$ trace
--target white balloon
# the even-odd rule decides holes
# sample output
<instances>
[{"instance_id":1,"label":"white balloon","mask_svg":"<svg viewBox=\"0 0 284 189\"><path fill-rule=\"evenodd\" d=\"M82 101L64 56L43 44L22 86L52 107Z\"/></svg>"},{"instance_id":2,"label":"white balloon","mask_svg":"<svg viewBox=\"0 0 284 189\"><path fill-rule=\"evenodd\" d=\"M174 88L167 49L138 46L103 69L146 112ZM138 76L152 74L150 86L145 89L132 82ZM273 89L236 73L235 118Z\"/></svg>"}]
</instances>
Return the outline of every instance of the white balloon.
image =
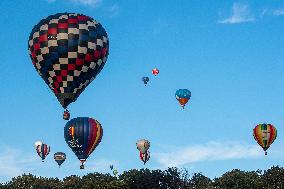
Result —
<instances>
[{"instance_id":1,"label":"white balloon","mask_svg":"<svg viewBox=\"0 0 284 189\"><path fill-rule=\"evenodd\" d=\"M149 141L145 139L140 139L142 140L138 140L136 143L137 149L143 154L145 154L150 147L150 142Z\"/></svg>"},{"instance_id":2,"label":"white balloon","mask_svg":"<svg viewBox=\"0 0 284 189\"><path fill-rule=\"evenodd\" d=\"M42 145L42 141L36 141L34 144L35 148L36 148L40 145Z\"/></svg>"}]
</instances>

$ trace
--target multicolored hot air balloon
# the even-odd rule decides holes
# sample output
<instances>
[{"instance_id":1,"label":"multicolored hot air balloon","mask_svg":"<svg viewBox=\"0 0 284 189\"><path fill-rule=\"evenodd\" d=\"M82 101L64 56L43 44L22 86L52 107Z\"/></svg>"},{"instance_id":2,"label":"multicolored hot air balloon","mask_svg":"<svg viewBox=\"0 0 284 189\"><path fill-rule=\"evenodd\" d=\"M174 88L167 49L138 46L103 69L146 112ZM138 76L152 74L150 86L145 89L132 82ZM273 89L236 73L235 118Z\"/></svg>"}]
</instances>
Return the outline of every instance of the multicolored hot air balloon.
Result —
<instances>
[{"instance_id":1,"label":"multicolored hot air balloon","mask_svg":"<svg viewBox=\"0 0 284 189\"><path fill-rule=\"evenodd\" d=\"M144 82L145 86L146 86L149 81L149 77L142 77L142 81Z\"/></svg>"},{"instance_id":2,"label":"multicolored hot air balloon","mask_svg":"<svg viewBox=\"0 0 284 189\"><path fill-rule=\"evenodd\" d=\"M54 155L54 159L57 163L59 166L60 167L63 162L64 162L66 158L66 154L62 152L56 152Z\"/></svg>"},{"instance_id":3,"label":"multicolored hot air balloon","mask_svg":"<svg viewBox=\"0 0 284 189\"><path fill-rule=\"evenodd\" d=\"M152 74L155 76L157 76L159 73L159 69L155 68L152 70Z\"/></svg>"},{"instance_id":4,"label":"multicolored hot air balloon","mask_svg":"<svg viewBox=\"0 0 284 189\"><path fill-rule=\"evenodd\" d=\"M49 153L50 152L50 148L47 144L43 144L42 142L42 144L37 146L36 150L38 155L41 157L42 161L43 163L46 157Z\"/></svg>"},{"instance_id":5,"label":"multicolored hot air balloon","mask_svg":"<svg viewBox=\"0 0 284 189\"><path fill-rule=\"evenodd\" d=\"M184 107L188 101L191 97L191 92L187 89L180 89L176 91L175 96L176 98L179 102L183 109L184 109Z\"/></svg>"},{"instance_id":6,"label":"multicolored hot air balloon","mask_svg":"<svg viewBox=\"0 0 284 189\"><path fill-rule=\"evenodd\" d=\"M74 118L67 122L67 123L64 128L64 134L65 140L69 147L70 147L77 157L81 162L81 164L80 169L84 169L84 163L91 153L93 152L100 142L102 138L103 134L103 130L101 124L96 120L91 118L85 117L77 117L79 118Z\"/></svg>"},{"instance_id":7,"label":"multicolored hot air balloon","mask_svg":"<svg viewBox=\"0 0 284 189\"><path fill-rule=\"evenodd\" d=\"M274 141L276 139L277 135L277 131L275 127L271 124L268 124L264 123L262 124L258 124L253 130L253 134L254 138L257 142L263 149L265 151L265 155L267 155L267 153L266 151Z\"/></svg>"},{"instance_id":8,"label":"multicolored hot air balloon","mask_svg":"<svg viewBox=\"0 0 284 189\"><path fill-rule=\"evenodd\" d=\"M28 46L29 53L33 64L36 70L45 82L53 92L64 109L66 109L70 103L74 102L89 84L93 81L103 68L107 60L109 52L109 40L106 32L102 25L90 17L82 14L66 13L59 13L47 17L34 26L29 37Z\"/></svg>"},{"instance_id":9,"label":"multicolored hot air balloon","mask_svg":"<svg viewBox=\"0 0 284 189\"><path fill-rule=\"evenodd\" d=\"M144 152L146 153L141 153L140 151L140 158L142 162L143 160L144 166L145 164L150 158L150 152L148 151Z\"/></svg>"},{"instance_id":10,"label":"multicolored hot air balloon","mask_svg":"<svg viewBox=\"0 0 284 189\"><path fill-rule=\"evenodd\" d=\"M138 140L136 143L136 146L139 151L144 154L145 152L146 154L146 152L150 147L150 142L149 141L145 139L140 139L142 140Z\"/></svg>"}]
</instances>

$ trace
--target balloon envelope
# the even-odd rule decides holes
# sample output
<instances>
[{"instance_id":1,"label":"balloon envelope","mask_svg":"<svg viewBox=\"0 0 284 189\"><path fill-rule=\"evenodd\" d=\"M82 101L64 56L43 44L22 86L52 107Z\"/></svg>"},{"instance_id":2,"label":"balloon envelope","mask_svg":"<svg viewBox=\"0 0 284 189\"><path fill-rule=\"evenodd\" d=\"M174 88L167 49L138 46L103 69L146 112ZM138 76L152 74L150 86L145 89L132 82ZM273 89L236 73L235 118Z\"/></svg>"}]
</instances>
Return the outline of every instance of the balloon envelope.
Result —
<instances>
[{"instance_id":1,"label":"balloon envelope","mask_svg":"<svg viewBox=\"0 0 284 189\"><path fill-rule=\"evenodd\" d=\"M253 130L253 134L254 138L257 142L263 149L266 152L266 151L274 141L276 139L277 135L277 131L275 127L272 124L268 124L264 123L262 124L258 124ZM266 154L268 153L264 153Z\"/></svg>"},{"instance_id":2,"label":"balloon envelope","mask_svg":"<svg viewBox=\"0 0 284 189\"><path fill-rule=\"evenodd\" d=\"M49 153L50 151L50 147L46 144L40 144L42 145L38 145L36 149L38 155L41 157L42 161L44 161L46 157Z\"/></svg>"},{"instance_id":3,"label":"balloon envelope","mask_svg":"<svg viewBox=\"0 0 284 189\"><path fill-rule=\"evenodd\" d=\"M140 139L142 140L138 140L136 143L136 146L138 150L142 153L146 153L146 152L150 147L150 142L149 141L145 139Z\"/></svg>"},{"instance_id":4,"label":"balloon envelope","mask_svg":"<svg viewBox=\"0 0 284 189\"><path fill-rule=\"evenodd\" d=\"M184 107L188 101L191 97L191 92L187 89L180 89L176 91L175 96L178 101L179 101L180 105L184 108Z\"/></svg>"},{"instance_id":5,"label":"balloon envelope","mask_svg":"<svg viewBox=\"0 0 284 189\"><path fill-rule=\"evenodd\" d=\"M76 100L85 88L92 82L102 69L106 63L109 51L109 40L106 32L102 25L90 17L81 14L65 13L59 13L47 17L34 26L29 37L28 47L30 56L33 64L36 70L45 82L54 93L63 108L67 108L68 105Z\"/></svg>"},{"instance_id":6,"label":"balloon envelope","mask_svg":"<svg viewBox=\"0 0 284 189\"><path fill-rule=\"evenodd\" d=\"M57 163L60 167L61 165L65 160L66 158L66 154L62 152L56 152L54 155L54 159Z\"/></svg>"},{"instance_id":7,"label":"balloon envelope","mask_svg":"<svg viewBox=\"0 0 284 189\"><path fill-rule=\"evenodd\" d=\"M156 76L157 75L159 74L159 69L155 68L152 70L152 74Z\"/></svg>"},{"instance_id":8,"label":"balloon envelope","mask_svg":"<svg viewBox=\"0 0 284 189\"><path fill-rule=\"evenodd\" d=\"M82 165L92 152L93 152L100 142L102 138L103 134L103 130L101 124L96 120L91 118L85 117L77 117L79 118L74 118L67 122L67 123L64 128L64 134L65 140L69 147L70 147L77 157L82 163Z\"/></svg>"},{"instance_id":9,"label":"balloon envelope","mask_svg":"<svg viewBox=\"0 0 284 189\"><path fill-rule=\"evenodd\" d=\"M34 143L35 148L37 148L37 146L42 145L43 142L39 140Z\"/></svg>"},{"instance_id":10,"label":"balloon envelope","mask_svg":"<svg viewBox=\"0 0 284 189\"><path fill-rule=\"evenodd\" d=\"M145 86L146 86L149 81L149 77L142 77L142 81L144 82Z\"/></svg>"}]
</instances>

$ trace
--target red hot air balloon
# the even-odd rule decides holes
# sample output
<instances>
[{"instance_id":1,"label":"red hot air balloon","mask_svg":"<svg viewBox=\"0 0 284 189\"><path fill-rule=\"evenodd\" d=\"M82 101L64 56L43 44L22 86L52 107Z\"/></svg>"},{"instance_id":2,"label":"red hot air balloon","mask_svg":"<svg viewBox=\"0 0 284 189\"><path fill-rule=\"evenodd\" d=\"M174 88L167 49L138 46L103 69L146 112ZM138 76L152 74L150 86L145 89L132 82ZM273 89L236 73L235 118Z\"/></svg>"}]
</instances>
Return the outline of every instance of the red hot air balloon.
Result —
<instances>
[{"instance_id":1,"label":"red hot air balloon","mask_svg":"<svg viewBox=\"0 0 284 189\"><path fill-rule=\"evenodd\" d=\"M159 74L159 70L156 68L155 67L152 71L152 74L156 76Z\"/></svg>"}]
</instances>

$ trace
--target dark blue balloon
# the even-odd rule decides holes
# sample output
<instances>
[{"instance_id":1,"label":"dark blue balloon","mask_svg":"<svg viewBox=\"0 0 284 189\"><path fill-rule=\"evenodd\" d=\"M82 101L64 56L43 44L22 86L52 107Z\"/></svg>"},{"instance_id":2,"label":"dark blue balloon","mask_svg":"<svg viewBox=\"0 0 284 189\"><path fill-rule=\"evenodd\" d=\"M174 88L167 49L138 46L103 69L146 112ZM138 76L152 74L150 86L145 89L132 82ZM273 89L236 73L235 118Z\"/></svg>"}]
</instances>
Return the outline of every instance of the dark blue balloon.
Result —
<instances>
[{"instance_id":1,"label":"dark blue balloon","mask_svg":"<svg viewBox=\"0 0 284 189\"><path fill-rule=\"evenodd\" d=\"M78 117L68 121L64 128L64 137L66 142L81 162L83 168L83 164L89 156L95 149L100 142L103 135L103 131L102 127L98 121L94 119L86 117Z\"/></svg>"},{"instance_id":2,"label":"dark blue balloon","mask_svg":"<svg viewBox=\"0 0 284 189\"><path fill-rule=\"evenodd\" d=\"M149 81L149 77L142 77L142 81L144 82L145 86L146 86Z\"/></svg>"},{"instance_id":3,"label":"dark blue balloon","mask_svg":"<svg viewBox=\"0 0 284 189\"><path fill-rule=\"evenodd\" d=\"M63 162L64 162L66 158L66 154L62 152L56 152L54 155L54 159L57 163L59 166L60 167Z\"/></svg>"}]
</instances>

